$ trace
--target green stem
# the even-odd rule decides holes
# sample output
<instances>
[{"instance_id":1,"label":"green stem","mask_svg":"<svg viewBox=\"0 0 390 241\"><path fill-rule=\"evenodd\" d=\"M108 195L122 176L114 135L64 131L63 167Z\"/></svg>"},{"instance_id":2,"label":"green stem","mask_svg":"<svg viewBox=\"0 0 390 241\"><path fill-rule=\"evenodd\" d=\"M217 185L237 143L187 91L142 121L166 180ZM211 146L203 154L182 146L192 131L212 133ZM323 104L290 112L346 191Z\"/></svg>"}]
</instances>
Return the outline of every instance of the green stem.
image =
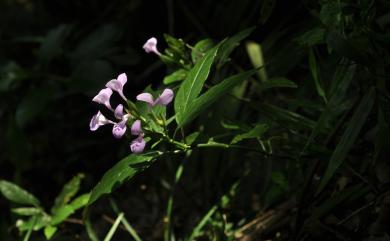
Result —
<instances>
[{"instance_id":1,"label":"green stem","mask_svg":"<svg viewBox=\"0 0 390 241\"><path fill-rule=\"evenodd\" d=\"M111 240L119 225L124 215L123 213L120 213L114 223L109 231L106 236L104 240L105 241L109 241Z\"/></svg>"},{"instance_id":2,"label":"green stem","mask_svg":"<svg viewBox=\"0 0 390 241\"><path fill-rule=\"evenodd\" d=\"M164 234L164 240L166 241L170 241L175 240L174 235L172 232L172 217L173 203L173 199L175 191L175 188L177 184L180 180L183 172L184 166L184 162L182 162L179 166L176 171L174 183L172 187L168 202L167 208L166 221L167 225Z\"/></svg>"},{"instance_id":3,"label":"green stem","mask_svg":"<svg viewBox=\"0 0 390 241\"><path fill-rule=\"evenodd\" d=\"M37 216L34 216L33 219L33 221L26 234L23 240L24 241L28 241L32 232L33 229L35 225L37 220Z\"/></svg>"},{"instance_id":4,"label":"green stem","mask_svg":"<svg viewBox=\"0 0 390 241\"><path fill-rule=\"evenodd\" d=\"M133 238L136 241L142 241L142 240L135 230L127 220L125 217L124 215L121 221L124 226L129 233ZM110 198L110 203L112 208L116 214L120 214L121 212L118 207L114 199Z\"/></svg>"}]
</instances>

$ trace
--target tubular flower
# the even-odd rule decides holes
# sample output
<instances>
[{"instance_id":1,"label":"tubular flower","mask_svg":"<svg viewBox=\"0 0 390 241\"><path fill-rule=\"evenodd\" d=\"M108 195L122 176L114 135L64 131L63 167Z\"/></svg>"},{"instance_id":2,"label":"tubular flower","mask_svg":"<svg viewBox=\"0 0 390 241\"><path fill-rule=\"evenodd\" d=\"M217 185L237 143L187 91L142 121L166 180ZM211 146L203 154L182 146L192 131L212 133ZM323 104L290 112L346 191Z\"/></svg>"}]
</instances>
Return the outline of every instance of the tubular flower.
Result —
<instances>
[{"instance_id":1,"label":"tubular flower","mask_svg":"<svg viewBox=\"0 0 390 241\"><path fill-rule=\"evenodd\" d=\"M124 117L123 106L124 105L120 104L115 108L114 114L117 119L122 119Z\"/></svg>"},{"instance_id":2,"label":"tubular flower","mask_svg":"<svg viewBox=\"0 0 390 241\"><path fill-rule=\"evenodd\" d=\"M167 88L162 93L156 100L153 100L153 96L149 93L142 93L137 96L136 99L140 101L146 102L151 106L157 105L157 104L166 106L167 105L171 102L174 96L174 94L172 90Z\"/></svg>"},{"instance_id":3,"label":"tubular flower","mask_svg":"<svg viewBox=\"0 0 390 241\"><path fill-rule=\"evenodd\" d=\"M151 37L153 38L148 39L146 43L143 45L143 49L144 49L146 53L150 53L152 52L160 56L162 54L158 51L157 46L157 39L155 37Z\"/></svg>"},{"instance_id":4,"label":"tubular flower","mask_svg":"<svg viewBox=\"0 0 390 241\"><path fill-rule=\"evenodd\" d=\"M117 123L114 124L112 131L114 137L118 139L122 137L125 133L127 129L126 123L127 121L127 119L123 119L121 122Z\"/></svg>"},{"instance_id":5,"label":"tubular flower","mask_svg":"<svg viewBox=\"0 0 390 241\"><path fill-rule=\"evenodd\" d=\"M109 120L99 111L98 111L96 115L93 116L90 122L90 129L91 131L95 131L101 126L107 124L113 124L115 123Z\"/></svg>"},{"instance_id":6,"label":"tubular flower","mask_svg":"<svg viewBox=\"0 0 390 241\"><path fill-rule=\"evenodd\" d=\"M145 147L145 143L146 144L144 139L143 136L139 135L136 139L131 142L130 147L130 148L132 152L137 154L142 153Z\"/></svg>"},{"instance_id":7,"label":"tubular flower","mask_svg":"<svg viewBox=\"0 0 390 241\"><path fill-rule=\"evenodd\" d=\"M136 120L136 122L135 120L131 127L131 134L134 135L140 135L142 133L141 122L140 120Z\"/></svg>"},{"instance_id":8,"label":"tubular flower","mask_svg":"<svg viewBox=\"0 0 390 241\"><path fill-rule=\"evenodd\" d=\"M104 104L108 109L113 110L110 104L110 98L113 92L112 91L110 88L104 88L106 89L102 89L92 100L93 101L102 104Z\"/></svg>"},{"instance_id":9,"label":"tubular flower","mask_svg":"<svg viewBox=\"0 0 390 241\"><path fill-rule=\"evenodd\" d=\"M107 81L106 87L111 89L112 90L117 92L121 97L123 99L126 101L128 99L124 96L123 92L123 88L127 81L127 77L125 73L121 73L123 74L118 75L117 79L113 79L108 82Z\"/></svg>"}]
</instances>

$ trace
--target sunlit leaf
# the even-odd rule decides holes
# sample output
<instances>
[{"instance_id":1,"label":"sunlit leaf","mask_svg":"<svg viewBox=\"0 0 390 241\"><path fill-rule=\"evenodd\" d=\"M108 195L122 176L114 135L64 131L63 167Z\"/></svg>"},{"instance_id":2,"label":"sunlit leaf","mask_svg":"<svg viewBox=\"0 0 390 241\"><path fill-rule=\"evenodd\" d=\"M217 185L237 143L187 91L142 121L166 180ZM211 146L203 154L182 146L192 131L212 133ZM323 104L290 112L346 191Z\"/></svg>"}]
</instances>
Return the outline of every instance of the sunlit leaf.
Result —
<instances>
[{"instance_id":1,"label":"sunlit leaf","mask_svg":"<svg viewBox=\"0 0 390 241\"><path fill-rule=\"evenodd\" d=\"M0 192L9 200L16 203L21 204L28 204L33 205L37 207L39 207L40 203L38 199L34 196L25 190L18 186L10 182L4 180L0 180Z\"/></svg>"},{"instance_id":2,"label":"sunlit leaf","mask_svg":"<svg viewBox=\"0 0 390 241\"><path fill-rule=\"evenodd\" d=\"M105 173L103 177L93 189L89 200L88 205L90 205L96 201L105 194L108 194L112 192L118 187L131 178L137 173L142 171L149 167L158 155L157 151L152 153L140 154L132 154L121 160Z\"/></svg>"}]
</instances>

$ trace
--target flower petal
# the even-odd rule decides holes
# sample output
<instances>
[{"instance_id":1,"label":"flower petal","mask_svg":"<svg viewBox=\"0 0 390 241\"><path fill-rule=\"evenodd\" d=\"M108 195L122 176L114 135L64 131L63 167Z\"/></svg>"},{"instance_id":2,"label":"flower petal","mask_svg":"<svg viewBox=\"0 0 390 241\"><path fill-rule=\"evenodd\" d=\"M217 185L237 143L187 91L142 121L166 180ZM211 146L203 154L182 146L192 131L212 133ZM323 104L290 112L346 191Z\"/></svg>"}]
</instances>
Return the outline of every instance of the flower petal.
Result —
<instances>
[{"instance_id":1,"label":"flower petal","mask_svg":"<svg viewBox=\"0 0 390 241\"><path fill-rule=\"evenodd\" d=\"M136 120L136 122L135 120L131 127L131 134L134 135L140 135L142 132L141 122L140 120Z\"/></svg>"},{"instance_id":2,"label":"flower petal","mask_svg":"<svg viewBox=\"0 0 390 241\"><path fill-rule=\"evenodd\" d=\"M146 43L143 45L143 49L144 49L146 53L150 53L152 52L158 55L160 55L162 54L158 51L157 46L157 39L155 37L151 37L153 38L148 39Z\"/></svg>"},{"instance_id":3,"label":"flower petal","mask_svg":"<svg viewBox=\"0 0 390 241\"><path fill-rule=\"evenodd\" d=\"M110 104L110 98L113 92L112 91L110 88L107 88L103 89L91 100L98 103L103 104L108 108L111 110L112 110L112 108Z\"/></svg>"},{"instance_id":4,"label":"flower petal","mask_svg":"<svg viewBox=\"0 0 390 241\"><path fill-rule=\"evenodd\" d=\"M123 74L118 75L117 79L122 85L123 86L126 84L127 80L127 75L125 73L121 73Z\"/></svg>"},{"instance_id":5,"label":"flower petal","mask_svg":"<svg viewBox=\"0 0 390 241\"><path fill-rule=\"evenodd\" d=\"M146 144L145 141L142 136L137 137L134 141L133 139L132 143L131 141L130 148L133 153L142 153L144 149Z\"/></svg>"},{"instance_id":6,"label":"flower petal","mask_svg":"<svg viewBox=\"0 0 390 241\"><path fill-rule=\"evenodd\" d=\"M154 103L154 105L158 104L166 106L167 105L172 101L174 96L174 92L170 89L166 88L162 93L156 100Z\"/></svg>"},{"instance_id":7,"label":"flower petal","mask_svg":"<svg viewBox=\"0 0 390 241\"><path fill-rule=\"evenodd\" d=\"M124 115L123 109L124 109L122 104L119 104L116 108L114 112L114 114L117 119L122 119Z\"/></svg>"},{"instance_id":8,"label":"flower petal","mask_svg":"<svg viewBox=\"0 0 390 241\"><path fill-rule=\"evenodd\" d=\"M137 100L146 102L150 104L151 105L153 105L153 96L149 93L142 93L136 96L136 98Z\"/></svg>"},{"instance_id":9,"label":"flower petal","mask_svg":"<svg viewBox=\"0 0 390 241\"><path fill-rule=\"evenodd\" d=\"M93 116L90 122L90 129L91 131L95 131L101 126L107 124L112 123L112 121L108 120L99 110L96 115Z\"/></svg>"},{"instance_id":10,"label":"flower petal","mask_svg":"<svg viewBox=\"0 0 390 241\"><path fill-rule=\"evenodd\" d=\"M114 124L112 131L114 137L119 139L120 138L123 136L126 131L127 127L126 124L127 120L123 119L125 120L122 120L121 122Z\"/></svg>"}]
</instances>

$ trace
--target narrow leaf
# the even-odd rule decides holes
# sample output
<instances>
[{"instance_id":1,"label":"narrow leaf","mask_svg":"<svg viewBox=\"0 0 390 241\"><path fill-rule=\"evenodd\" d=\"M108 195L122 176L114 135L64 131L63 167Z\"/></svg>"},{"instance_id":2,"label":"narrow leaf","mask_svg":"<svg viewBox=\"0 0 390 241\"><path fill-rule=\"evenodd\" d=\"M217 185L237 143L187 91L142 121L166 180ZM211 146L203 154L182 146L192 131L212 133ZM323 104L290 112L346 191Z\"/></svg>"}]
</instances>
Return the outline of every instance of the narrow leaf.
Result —
<instances>
[{"instance_id":1,"label":"narrow leaf","mask_svg":"<svg viewBox=\"0 0 390 241\"><path fill-rule=\"evenodd\" d=\"M52 208L52 213L53 213L60 207L68 203L74 195L78 192L80 185L81 180L84 176L83 174L79 174L74 177L67 183L64 186L62 190L55 200L54 205Z\"/></svg>"},{"instance_id":2,"label":"narrow leaf","mask_svg":"<svg viewBox=\"0 0 390 241\"><path fill-rule=\"evenodd\" d=\"M207 52L205 55L189 72L186 79L184 80L179 89L176 96L174 105L176 114L176 119L179 124L182 122L182 114L186 112L188 108L190 103L198 96L203 87L204 83L208 77L212 64L213 63L220 45L218 45Z\"/></svg>"},{"instance_id":3,"label":"narrow leaf","mask_svg":"<svg viewBox=\"0 0 390 241\"><path fill-rule=\"evenodd\" d=\"M187 74L187 70L183 69L180 69L176 71L167 76L163 79L163 83L166 85L167 85L184 80L186 78Z\"/></svg>"},{"instance_id":4,"label":"narrow leaf","mask_svg":"<svg viewBox=\"0 0 390 241\"><path fill-rule=\"evenodd\" d=\"M219 60L218 67L220 67L227 62L232 51L239 45L240 41L241 41L246 38L252 33L255 28L256 27L253 27L246 29L228 38L222 45L218 55L219 55Z\"/></svg>"},{"instance_id":5,"label":"narrow leaf","mask_svg":"<svg viewBox=\"0 0 390 241\"><path fill-rule=\"evenodd\" d=\"M197 98L189 105L189 109L188 107L185 112L182 112L181 118L179 123L178 123L180 127L186 124L198 116L201 112L205 110L212 104L225 94L226 94L235 86L248 78L256 72L256 70L252 70L231 76L211 88L206 92Z\"/></svg>"},{"instance_id":6,"label":"narrow leaf","mask_svg":"<svg viewBox=\"0 0 390 241\"><path fill-rule=\"evenodd\" d=\"M375 92L372 88L364 97L357 108L352 117L342 137L331 157L329 163L325 172L322 178L318 188L317 193L321 192L341 164L343 163L356 140L360 131L364 124L370 112L374 102L375 96Z\"/></svg>"},{"instance_id":7,"label":"narrow leaf","mask_svg":"<svg viewBox=\"0 0 390 241\"><path fill-rule=\"evenodd\" d=\"M262 90L273 88L297 88L298 86L292 81L286 78L282 77L277 77L279 78L274 78L270 79L265 82L260 84L261 91Z\"/></svg>"},{"instance_id":8,"label":"narrow leaf","mask_svg":"<svg viewBox=\"0 0 390 241\"><path fill-rule=\"evenodd\" d=\"M40 203L38 199L28 192L20 187L10 182L1 179L0 184L0 192L9 200L16 203L23 204L29 204L38 207Z\"/></svg>"},{"instance_id":9,"label":"narrow leaf","mask_svg":"<svg viewBox=\"0 0 390 241\"><path fill-rule=\"evenodd\" d=\"M231 142L231 144L234 144L239 142L245 139L249 139L258 138L264 133L266 132L268 128L267 125L263 124L257 124L253 129L245 133L235 136Z\"/></svg>"},{"instance_id":10,"label":"narrow leaf","mask_svg":"<svg viewBox=\"0 0 390 241\"><path fill-rule=\"evenodd\" d=\"M105 173L101 180L94 188L91 193L91 196L87 205L91 205L93 203L105 194L108 194L121 185L127 180L133 177L137 173L144 170L150 166L153 160L157 157L157 153L153 152L140 155L132 154L128 156L120 161L109 170Z\"/></svg>"},{"instance_id":11,"label":"narrow leaf","mask_svg":"<svg viewBox=\"0 0 390 241\"><path fill-rule=\"evenodd\" d=\"M311 49L309 52L309 64L310 68L315 84L318 93L324 100L326 104L327 102L327 98L322 84L321 81L317 64L313 50Z\"/></svg>"}]
</instances>

